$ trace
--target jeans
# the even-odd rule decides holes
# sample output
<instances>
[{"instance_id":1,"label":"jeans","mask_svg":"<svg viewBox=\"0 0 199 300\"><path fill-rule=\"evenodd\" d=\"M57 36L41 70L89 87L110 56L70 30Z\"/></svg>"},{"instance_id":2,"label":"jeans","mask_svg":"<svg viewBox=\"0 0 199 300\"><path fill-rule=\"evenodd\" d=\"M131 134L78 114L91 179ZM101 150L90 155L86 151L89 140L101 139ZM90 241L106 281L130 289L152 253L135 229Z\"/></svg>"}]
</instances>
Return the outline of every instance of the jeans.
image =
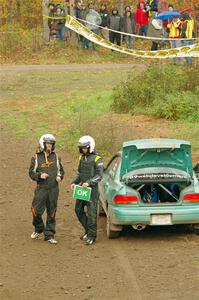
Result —
<instances>
[{"instance_id":1,"label":"jeans","mask_svg":"<svg viewBox=\"0 0 199 300\"><path fill-rule=\"evenodd\" d=\"M84 37L83 38L82 45L83 49L88 49L89 47L89 40Z\"/></svg>"},{"instance_id":2,"label":"jeans","mask_svg":"<svg viewBox=\"0 0 199 300\"><path fill-rule=\"evenodd\" d=\"M121 34L120 33L112 32L110 30L109 35L109 39L111 43L114 43L116 40L117 45L119 45L120 47L121 43Z\"/></svg>"},{"instance_id":3,"label":"jeans","mask_svg":"<svg viewBox=\"0 0 199 300\"><path fill-rule=\"evenodd\" d=\"M193 41L191 40L181 40L181 44L184 48L184 46L188 46L193 45ZM186 62L189 63L192 61L192 57L186 57Z\"/></svg>"},{"instance_id":4,"label":"jeans","mask_svg":"<svg viewBox=\"0 0 199 300\"><path fill-rule=\"evenodd\" d=\"M177 48L181 46L181 41L176 40L172 40L170 41L171 47L172 48ZM173 59L174 62L179 61L182 59L178 57Z\"/></svg>"},{"instance_id":5,"label":"jeans","mask_svg":"<svg viewBox=\"0 0 199 300\"><path fill-rule=\"evenodd\" d=\"M142 25L144 26L140 26L139 34L143 36L147 36L148 25Z\"/></svg>"},{"instance_id":6,"label":"jeans","mask_svg":"<svg viewBox=\"0 0 199 300\"><path fill-rule=\"evenodd\" d=\"M158 43L153 41L152 42L151 51L157 51L158 49Z\"/></svg>"},{"instance_id":7,"label":"jeans","mask_svg":"<svg viewBox=\"0 0 199 300\"><path fill-rule=\"evenodd\" d=\"M64 40L65 36L65 27L61 27L63 28L58 28L56 31L56 35L57 39L62 40Z\"/></svg>"},{"instance_id":8,"label":"jeans","mask_svg":"<svg viewBox=\"0 0 199 300\"><path fill-rule=\"evenodd\" d=\"M99 29L93 29L91 30L94 34L99 35ZM96 47L96 44L94 43L92 43L92 45L93 51Z\"/></svg>"},{"instance_id":9,"label":"jeans","mask_svg":"<svg viewBox=\"0 0 199 300\"><path fill-rule=\"evenodd\" d=\"M127 48L132 49L133 48L133 44L134 38L131 36L125 35L125 39L126 45Z\"/></svg>"}]
</instances>

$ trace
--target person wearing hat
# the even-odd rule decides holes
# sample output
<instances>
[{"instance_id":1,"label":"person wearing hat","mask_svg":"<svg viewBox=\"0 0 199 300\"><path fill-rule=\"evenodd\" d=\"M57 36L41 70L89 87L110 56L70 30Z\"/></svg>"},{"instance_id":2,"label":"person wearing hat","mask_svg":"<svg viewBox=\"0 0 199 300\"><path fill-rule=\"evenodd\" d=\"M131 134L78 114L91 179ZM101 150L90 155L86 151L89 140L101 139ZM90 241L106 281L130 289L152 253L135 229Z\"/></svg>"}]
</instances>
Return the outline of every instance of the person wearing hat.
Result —
<instances>
[{"instance_id":1,"label":"person wearing hat","mask_svg":"<svg viewBox=\"0 0 199 300\"><path fill-rule=\"evenodd\" d=\"M95 143L94 139L90 136L82 136L79 140L78 144L79 152L80 152L79 163L78 169L76 177L72 181L71 188L73 192L75 185L80 185L84 188L92 187L91 198L89 202L87 202L76 198L75 211L77 216L84 229L84 234L79 238L84 241L86 245L91 245L95 242L97 235L97 209L99 197L98 184L102 180L103 166L102 158L96 154L95 149Z\"/></svg>"},{"instance_id":2,"label":"person wearing hat","mask_svg":"<svg viewBox=\"0 0 199 300\"><path fill-rule=\"evenodd\" d=\"M56 141L55 137L51 134L44 134L40 139L39 144L39 148L36 154L32 157L29 170L29 175L31 179L37 183L32 204L33 225L35 228L34 232L31 234L31 238L34 240L38 238L40 234L44 233L44 239L52 244L58 244L54 237L55 233L55 225L56 223L55 218L57 206L57 202L59 193L59 183L63 179L64 175L64 170L62 165L61 160L55 152L55 145ZM47 212L47 217L46 224L45 226L42 217L42 216L46 208Z\"/></svg>"}]
</instances>

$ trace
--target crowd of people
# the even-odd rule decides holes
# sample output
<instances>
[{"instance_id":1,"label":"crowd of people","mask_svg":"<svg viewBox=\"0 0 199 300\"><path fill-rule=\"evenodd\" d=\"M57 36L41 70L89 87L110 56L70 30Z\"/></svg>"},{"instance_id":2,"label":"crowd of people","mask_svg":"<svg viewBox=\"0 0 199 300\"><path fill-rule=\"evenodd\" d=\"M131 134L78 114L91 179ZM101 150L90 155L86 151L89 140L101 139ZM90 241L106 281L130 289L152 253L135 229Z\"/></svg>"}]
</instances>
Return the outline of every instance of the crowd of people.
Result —
<instances>
[{"instance_id":1,"label":"crowd of people","mask_svg":"<svg viewBox=\"0 0 199 300\"><path fill-rule=\"evenodd\" d=\"M75 17L91 31L120 46L124 42L127 48L134 49L134 37L130 35L125 35L125 33L130 34L134 34L156 38L152 42L151 50L154 51L165 46L166 42L161 42L161 38L171 38L170 47L175 48L189 44L190 45L194 36L194 22L191 9L188 9L183 11L180 18L175 16L166 20L159 20L155 18L162 12L172 12L176 11L174 6L163 0L139 0L137 4L126 6L122 16L117 8L109 9L105 3L101 5L100 9L97 9L91 2L88 6L81 1L78 1L75 8ZM67 39L67 31L65 27L65 11L60 4L55 5L50 2L49 7L50 12L49 17L61 17L64 19L49 19L50 36L61 40ZM90 49L90 42L85 38L81 36L77 36L77 40L84 49ZM181 40L181 38L185 38L189 40ZM95 47L92 43L92 47L95 48Z\"/></svg>"}]
</instances>

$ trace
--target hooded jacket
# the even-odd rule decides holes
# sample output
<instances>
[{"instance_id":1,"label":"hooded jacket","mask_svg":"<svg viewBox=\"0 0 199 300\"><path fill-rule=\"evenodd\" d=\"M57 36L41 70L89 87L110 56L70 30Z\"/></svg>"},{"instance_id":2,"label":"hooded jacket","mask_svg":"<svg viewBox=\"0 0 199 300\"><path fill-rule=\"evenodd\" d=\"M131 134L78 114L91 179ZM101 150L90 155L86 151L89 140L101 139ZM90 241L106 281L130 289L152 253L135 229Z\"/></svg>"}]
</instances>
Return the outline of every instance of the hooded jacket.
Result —
<instances>
[{"instance_id":1,"label":"hooded jacket","mask_svg":"<svg viewBox=\"0 0 199 300\"><path fill-rule=\"evenodd\" d=\"M140 24L138 25L143 26L148 25L149 18L148 17L148 13L140 7L139 7L136 12L135 19L137 24Z\"/></svg>"},{"instance_id":2,"label":"hooded jacket","mask_svg":"<svg viewBox=\"0 0 199 300\"><path fill-rule=\"evenodd\" d=\"M108 23L108 27L113 30L120 31L121 31L122 23L122 19L120 15L119 15L117 10L113 10L111 15L109 16ZM117 14L113 14L114 11L117 11Z\"/></svg>"}]
</instances>

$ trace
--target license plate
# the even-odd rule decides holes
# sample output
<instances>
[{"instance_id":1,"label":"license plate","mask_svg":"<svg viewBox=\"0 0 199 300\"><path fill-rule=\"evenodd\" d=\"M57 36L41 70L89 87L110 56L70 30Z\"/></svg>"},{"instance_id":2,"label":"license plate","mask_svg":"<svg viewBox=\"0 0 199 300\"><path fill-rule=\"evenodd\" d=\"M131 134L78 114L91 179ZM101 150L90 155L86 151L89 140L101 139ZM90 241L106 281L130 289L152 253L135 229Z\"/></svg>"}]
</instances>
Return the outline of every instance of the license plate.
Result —
<instances>
[{"instance_id":1,"label":"license plate","mask_svg":"<svg viewBox=\"0 0 199 300\"><path fill-rule=\"evenodd\" d=\"M151 217L151 225L172 225L171 214L152 214Z\"/></svg>"}]
</instances>

